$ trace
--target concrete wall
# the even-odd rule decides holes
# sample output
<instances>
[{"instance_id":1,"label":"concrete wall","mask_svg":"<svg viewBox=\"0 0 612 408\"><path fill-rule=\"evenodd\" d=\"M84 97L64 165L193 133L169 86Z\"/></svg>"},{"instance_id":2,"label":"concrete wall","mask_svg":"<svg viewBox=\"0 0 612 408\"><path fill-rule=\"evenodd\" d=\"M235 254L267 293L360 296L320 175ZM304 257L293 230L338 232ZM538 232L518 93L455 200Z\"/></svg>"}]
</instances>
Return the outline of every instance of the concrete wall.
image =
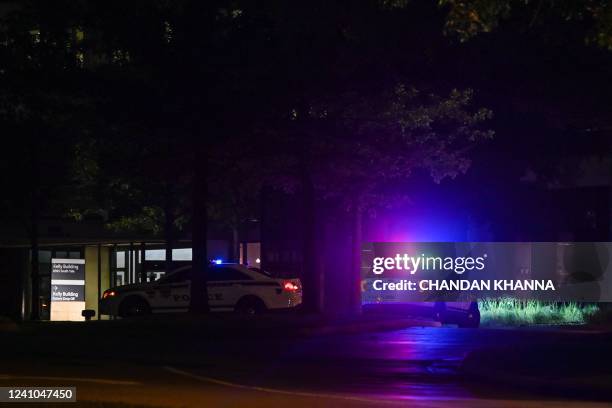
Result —
<instances>
[{"instance_id":1,"label":"concrete wall","mask_svg":"<svg viewBox=\"0 0 612 408\"><path fill-rule=\"evenodd\" d=\"M109 260L110 248L106 246L102 246L100 249L101 271L101 289L98 288L98 246L87 246L84 251L85 263L85 278L86 284L85 299L86 309L91 309L96 311L96 319L98 315L98 296L105 290L109 288L110 278L110 269Z\"/></svg>"}]
</instances>

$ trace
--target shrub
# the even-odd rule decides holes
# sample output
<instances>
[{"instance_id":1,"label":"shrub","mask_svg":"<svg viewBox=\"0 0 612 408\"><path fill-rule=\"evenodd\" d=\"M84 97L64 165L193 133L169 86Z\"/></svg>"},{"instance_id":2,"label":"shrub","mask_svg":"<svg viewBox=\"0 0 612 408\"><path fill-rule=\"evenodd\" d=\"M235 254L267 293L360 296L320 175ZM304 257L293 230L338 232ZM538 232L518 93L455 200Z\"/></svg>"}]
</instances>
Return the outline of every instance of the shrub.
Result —
<instances>
[{"instance_id":1,"label":"shrub","mask_svg":"<svg viewBox=\"0 0 612 408\"><path fill-rule=\"evenodd\" d=\"M497 299L486 299L479 301L479 307L481 315L481 324L484 325L548 325L555 324L559 325L570 324L584 324L600 310L596 304L584 304L573 302L548 302L533 300L524 300L513 298L499 298Z\"/></svg>"}]
</instances>

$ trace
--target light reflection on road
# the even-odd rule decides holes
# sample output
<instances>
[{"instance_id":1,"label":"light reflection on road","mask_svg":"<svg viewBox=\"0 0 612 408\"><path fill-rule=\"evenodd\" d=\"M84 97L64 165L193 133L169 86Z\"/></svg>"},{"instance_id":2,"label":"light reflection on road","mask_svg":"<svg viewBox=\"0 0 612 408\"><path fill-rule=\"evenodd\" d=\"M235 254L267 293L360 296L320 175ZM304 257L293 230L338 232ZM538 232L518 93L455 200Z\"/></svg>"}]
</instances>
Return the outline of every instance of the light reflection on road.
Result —
<instances>
[{"instance_id":1,"label":"light reflection on road","mask_svg":"<svg viewBox=\"0 0 612 408\"><path fill-rule=\"evenodd\" d=\"M282 354L282 358L270 368L274 372L281 366L291 367L281 380L274 375L258 377L259 382L266 381L291 385L299 384L302 389L321 388L416 399L447 399L476 397L475 391L481 391L462 376L458 369L461 362L469 351L485 347L515 345L565 341L574 341L571 335L561 337L553 332L515 330L459 329L452 327L436 328L412 328L396 331L371 334L327 336L302 340L290 345Z\"/></svg>"}]
</instances>

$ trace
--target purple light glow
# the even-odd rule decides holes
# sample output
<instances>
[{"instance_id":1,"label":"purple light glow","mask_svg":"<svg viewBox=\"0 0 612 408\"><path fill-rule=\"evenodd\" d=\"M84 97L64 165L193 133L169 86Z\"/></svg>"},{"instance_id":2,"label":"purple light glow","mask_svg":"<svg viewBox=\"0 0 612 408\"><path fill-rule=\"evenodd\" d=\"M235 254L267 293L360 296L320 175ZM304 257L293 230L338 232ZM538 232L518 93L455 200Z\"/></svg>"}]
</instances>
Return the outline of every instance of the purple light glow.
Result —
<instances>
[{"instance_id":1,"label":"purple light glow","mask_svg":"<svg viewBox=\"0 0 612 408\"><path fill-rule=\"evenodd\" d=\"M364 234L364 241L379 242L445 242L462 241L466 239L467 227L464 217L444 211L426 211L413 209L413 211L401 212L390 212L369 221L367 230Z\"/></svg>"}]
</instances>

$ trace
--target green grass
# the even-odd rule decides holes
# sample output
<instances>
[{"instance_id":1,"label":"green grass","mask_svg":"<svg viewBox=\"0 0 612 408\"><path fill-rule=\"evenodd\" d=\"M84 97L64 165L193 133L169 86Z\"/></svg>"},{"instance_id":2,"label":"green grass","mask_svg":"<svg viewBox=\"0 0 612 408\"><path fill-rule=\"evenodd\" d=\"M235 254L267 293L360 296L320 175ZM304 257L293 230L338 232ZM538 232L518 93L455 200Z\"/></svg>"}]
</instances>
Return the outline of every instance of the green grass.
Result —
<instances>
[{"instance_id":1,"label":"green grass","mask_svg":"<svg viewBox=\"0 0 612 408\"><path fill-rule=\"evenodd\" d=\"M479 308L481 315L481 325L505 325L509 326L532 325L553 325L576 324L585 324L590 318L598 312L599 308L593 304L581 304L573 302L557 303L559 302L547 302L532 300L523 300L512 298L502 298L498 299L486 299L479 302Z\"/></svg>"}]
</instances>

